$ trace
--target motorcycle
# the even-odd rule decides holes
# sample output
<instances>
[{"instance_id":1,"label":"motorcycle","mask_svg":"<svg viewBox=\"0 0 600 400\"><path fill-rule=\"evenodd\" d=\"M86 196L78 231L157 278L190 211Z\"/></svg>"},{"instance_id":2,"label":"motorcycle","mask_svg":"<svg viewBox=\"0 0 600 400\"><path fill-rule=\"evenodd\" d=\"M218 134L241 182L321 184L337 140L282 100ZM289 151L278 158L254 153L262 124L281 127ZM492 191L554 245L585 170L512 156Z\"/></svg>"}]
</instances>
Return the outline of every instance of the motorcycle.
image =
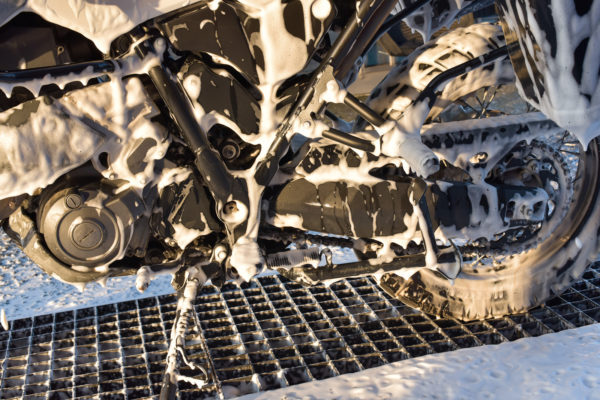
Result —
<instances>
[{"instance_id":1,"label":"motorcycle","mask_svg":"<svg viewBox=\"0 0 600 400\"><path fill-rule=\"evenodd\" d=\"M597 256L600 227L598 120L598 56L593 36L598 2L532 2L528 0L382 0L215 0L143 2L31 0L0 3L0 90L0 220L7 235L49 275L77 286L115 276L135 275L142 291L157 273L173 273L173 286L181 292L190 281L219 285L229 279L248 280L269 268L306 285L349 277L372 275L392 297L432 314L470 320L524 311L565 290ZM366 98L354 96L347 88L357 79L367 51L401 25L418 39L394 41L404 54ZM333 264L328 248L352 248L357 262Z\"/></svg>"}]
</instances>

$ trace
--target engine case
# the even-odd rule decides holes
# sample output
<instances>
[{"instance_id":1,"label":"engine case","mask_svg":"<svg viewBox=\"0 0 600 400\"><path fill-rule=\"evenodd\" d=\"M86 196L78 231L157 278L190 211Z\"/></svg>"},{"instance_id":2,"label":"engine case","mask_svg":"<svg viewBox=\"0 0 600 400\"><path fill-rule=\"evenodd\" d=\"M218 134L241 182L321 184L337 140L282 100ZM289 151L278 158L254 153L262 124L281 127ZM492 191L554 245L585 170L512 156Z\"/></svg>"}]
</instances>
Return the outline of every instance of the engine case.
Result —
<instances>
[{"instance_id":1,"label":"engine case","mask_svg":"<svg viewBox=\"0 0 600 400\"><path fill-rule=\"evenodd\" d=\"M57 191L43 202L38 218L38 226L50 251L62 262L68 265L92 267L109 264L113 261L122 258L132 242L147 242L149 230L135 229L136 222L144 215L146 209L144 203L132 189L116 194L114 188L100 184L92 184L79 188L70 188ZM143 236L134 241L134 234Z\"/></svg>"}]
</instances>

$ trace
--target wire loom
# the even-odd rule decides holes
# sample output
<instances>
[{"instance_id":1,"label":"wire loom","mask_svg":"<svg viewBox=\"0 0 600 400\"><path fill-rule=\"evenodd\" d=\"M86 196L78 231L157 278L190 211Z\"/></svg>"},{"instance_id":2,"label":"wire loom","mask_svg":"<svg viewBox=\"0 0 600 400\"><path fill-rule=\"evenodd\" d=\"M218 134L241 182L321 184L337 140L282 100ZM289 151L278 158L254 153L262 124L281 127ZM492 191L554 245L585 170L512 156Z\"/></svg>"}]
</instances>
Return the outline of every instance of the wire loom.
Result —
<instances>
[{"instance_id":1,"label":"wire loom","mask_svg":"<svg viewBox=\"0 0 600 400\"><path fill-rule=\"evenodd\" d=\"M261 277L243 285L228 283L220 291L211 286L204 287L197 297L195 307L209 351L203 352L200 338L188 335L187 353L190 360L202 366L210 375L209 383L201 389L185 382L179 382L179 398L225 398L252 392L263 391L358 371L409 358L483 345L502 343L600 322L600 262L588 268L582 279L561 295L526 313L464 324L454 319L436 319L406 306L391 298L378 287L372 278L358 278L341 281L330 286L303 287L278 276ZM9 331L0 332L0 398L82 399L86 398L119 399L157 398L160 391L168 344L167 336L171 330L176 304L175 295L167 295L11 321ZM182 368L181 374L202 379L202 371Z\"/></svg>"}]
</instances>

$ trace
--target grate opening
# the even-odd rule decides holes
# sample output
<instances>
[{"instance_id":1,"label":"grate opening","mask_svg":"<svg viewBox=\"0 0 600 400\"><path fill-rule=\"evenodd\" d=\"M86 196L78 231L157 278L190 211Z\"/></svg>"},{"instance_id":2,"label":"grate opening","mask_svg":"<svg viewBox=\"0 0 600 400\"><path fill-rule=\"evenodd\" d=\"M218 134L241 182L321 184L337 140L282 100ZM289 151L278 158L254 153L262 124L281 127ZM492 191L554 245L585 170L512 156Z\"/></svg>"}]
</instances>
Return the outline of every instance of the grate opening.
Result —
<instances>
[{"instance_id":1,"label":"grate opening","mask_svg":"<svg viewBox=\"0 0 600 400\"><path fill-rule=\"evenodd\" d=\"M189 358L210 372L209 383L201 389L187 382L179 382L179 399L225 398L333 377L419 356L537 336L600 322L600 264L595 264L565 293L526 313L468 323L449 318L436 319L402 304L381 291L372 278L347 279L326 287L322 285L306 288L277 276L262 277L241 285L227 283L220 291L211 286L201 288L195 306L209 354L203 354L198 337L187 336ZM0 399L42 396L52 399L94 398L107 399L132 399L156 397L160 391L169 337L176 306L174 294L57 313L12 321L8 332L0 332ZM189 377L202 378L200 371L182 368L182 374Z\"/></svg>"}]
</instances>

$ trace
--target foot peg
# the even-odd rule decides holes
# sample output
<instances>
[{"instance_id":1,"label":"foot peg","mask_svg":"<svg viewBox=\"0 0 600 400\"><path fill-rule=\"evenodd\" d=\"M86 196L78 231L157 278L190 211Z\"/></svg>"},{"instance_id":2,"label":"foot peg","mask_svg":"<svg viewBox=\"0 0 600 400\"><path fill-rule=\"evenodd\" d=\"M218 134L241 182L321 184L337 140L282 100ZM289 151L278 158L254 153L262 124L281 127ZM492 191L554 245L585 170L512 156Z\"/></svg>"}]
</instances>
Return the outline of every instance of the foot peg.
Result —
<instances>
[{"instance_id":1,"label":"foot peg","mask_svg":"<svg viewBox=\"0 0 600 400\"><path fill-rule=\"evenodd\" d=\"M275 270L280 268L289 269L308 264L315 268L319 265L323 254L325 254L327 259L327 253L330 253L329 249L320 250L320 248L315 246L304 249L289 250L287 251L271 254L266 257L267 268ZM332 264L329 261L328 264Z\"/></svg>"}]
</instances>

